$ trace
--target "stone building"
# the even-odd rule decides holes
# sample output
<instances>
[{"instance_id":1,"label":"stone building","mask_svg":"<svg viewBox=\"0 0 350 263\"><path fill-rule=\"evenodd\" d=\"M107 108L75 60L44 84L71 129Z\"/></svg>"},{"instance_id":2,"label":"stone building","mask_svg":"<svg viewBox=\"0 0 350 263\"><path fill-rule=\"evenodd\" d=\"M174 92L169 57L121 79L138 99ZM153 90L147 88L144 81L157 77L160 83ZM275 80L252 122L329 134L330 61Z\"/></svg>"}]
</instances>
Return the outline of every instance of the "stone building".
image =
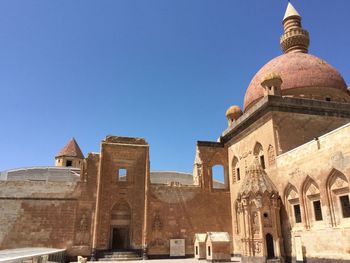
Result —
<instances>
[{"instance_id":1,"label":"stone building","mask_svg":"<svg viewBox=\"0 0 350 263\"><path fill-rule=\"evenodd\" d=\"M100 153L89 153L85 158L74 139L56 156L56 167L35 167L2 172L0 178L0 249L28 246L41 246L66 248L69 255L100 256L100 252L117 249L136 251L146 257L167 257L170 253L170 239L185 239L185 253L193 256L193 241L196 233L219 232L230 232L232 254L241 256L243 262L265 262L270 259L277 259L281 262L350 262L350 211L349 192L350 170L350 93L343 78L336 69L323 60L308 53L309 33L301 26L301 17L289 2L283 21L284 32L280 39L283 54L273 59L261 68L253 78L246 91L243 111L237 106L230 107L226 113L228 127L216 142L198 141L196 151L193 175L172 172L154 173L150 171L149 146L145 139L139 138L108 136L101 142ZM213 179L213 171L216 166L222 167L225 180L221 184Z\"/></svg>"}]
</instances>

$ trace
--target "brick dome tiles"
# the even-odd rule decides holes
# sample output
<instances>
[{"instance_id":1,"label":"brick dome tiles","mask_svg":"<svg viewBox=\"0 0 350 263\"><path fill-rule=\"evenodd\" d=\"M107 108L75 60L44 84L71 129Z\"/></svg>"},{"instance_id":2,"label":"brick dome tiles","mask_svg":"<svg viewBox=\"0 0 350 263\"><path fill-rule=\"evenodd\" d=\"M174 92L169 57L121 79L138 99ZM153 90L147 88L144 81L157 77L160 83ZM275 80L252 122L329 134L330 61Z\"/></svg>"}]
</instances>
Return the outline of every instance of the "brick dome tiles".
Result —
<instances>
[{"instance_id":1,"label":"brick dome tiles","mask_svg":"<svg viewBox=\"0 0 350 263\"><path fill-rule=\"evenodd\" d=\"M311 87L324 88L332 88L341 90L347 93L347 86L343 78L337 70L325 61L317 57L307 53L295 52L284 54L273 59L263 66L256 74L251 81L244 98L244 110L255 103L259 99L264 96L262 86L261 88L261 83L266 75L272 72L279 74L281 77L283 82L281 86L282 95L286 94L288 90L296 88L307 88Z\"/></svg>"}]
</instances>

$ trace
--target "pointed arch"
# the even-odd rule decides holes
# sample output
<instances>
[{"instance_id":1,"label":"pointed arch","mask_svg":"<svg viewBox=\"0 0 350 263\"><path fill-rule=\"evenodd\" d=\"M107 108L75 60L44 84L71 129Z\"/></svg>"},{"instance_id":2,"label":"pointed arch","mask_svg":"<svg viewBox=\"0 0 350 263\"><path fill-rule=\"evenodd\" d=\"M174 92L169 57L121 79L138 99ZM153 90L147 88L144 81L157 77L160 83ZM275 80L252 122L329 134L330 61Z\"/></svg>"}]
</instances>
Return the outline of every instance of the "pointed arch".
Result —
<instances>
[{"instance_id":1,"label":"pointed arch","mask_svg":"<svg viewBox=\"0 0 350 263\"><path fill-rule=\"evenodd\" d=\"M307 229L315 224L323 221L322 207L319 187L315 180L310 176L308 175L304 181L302 186L302 190L304 205L304 209L306 224Z\"/></svg>"},{"instance_id":2,"label":"pointed arch","mask_svg":"<svg viewBox=\"0 0 350 263\"><path fill-rule=\"evenodd\" d=\"M111 225L130 225L131 217L131 208L129 204L129 203L124 200L121 200L113 205L110 215L111 219Z\"/></svg>"},{"instance_id":3,"label":"pointed arch","mask_svg":"<svg viewBox=\"0 0 350 263\"><path fill-rule=\"evenodd\" d=\"M263 148L260 142L257 141L254 146L253 153L254 155L258 155L262 150L263 152Z\"/></svg>"},{"instance_id":4,"label":"pointed arch","mask_svg":"<svg viewBox=\"0 0 350 263\"><path fill-rule=\"evenodd\" d=\"M292 223L290 224L293 226L297 224L302 222L301 215L301 211L300 200L298 191L296 187L290 183L288 183L286 187L284 192L285 204L287 212Z\"/></svg>"},{"instance_id":5,"label":"pointed arch","mask_svg":"<svg viewBox=\"0 0 350 263\"><path fill-rule=\"evenodd\" d=\"M333 168L330 173L327 179L326 184L327 194L330 212L331 218L331 222L334 227L341 223L341 221L350 219L350 208L349 181L347 177L339 170Z\"/></svg>"},{"instance_id":6,"label":"pointed arch","mask_svg":"<svg viewBox=\"0 0 350 263\"><path fill-rule=\"evenodd\" d=\"M333 168L330 173L327 180L327 189L330 190L337 191L342 190L342 189L346 191L349 187L349 182L346 176L340 171L334 168Z\"/></svg>"},{"instance_id":7,"label":"pointed arch","mask_svg":"<svg viewBox=\"0 0 350 263\"><path fill-rule=\"evenodd\" d=\"M231 163L232 179L232 183L236 183L236 182L240 181L241 177L240 169L239 165L239 161L237 157L235 156L234 156Z\"/></svg>"},{"instance_id":8,"label":"pointed arch","mask_svg":"<svg viewBox=\"0 0 350 263\"><path fill-rule=\"evenodd\" d=\"M296 187L290 183L289 182L285 188L285 192L284 190L286 201L291 200L299 199L299 196L298 191Z\"/></svg>"},{"instance_id":9,"label":"pointed arch","mask_svg":"<svg viewBox=\"0 0 350 263\"><path fill-rule=\"evenodd\" d=\"M256 142L253 150L254 157L255 155L258 159L260 164L263 168L264 170L266 167L265 162L264 151L262 146L260 142Z\"/></svg>"}]
</instances>

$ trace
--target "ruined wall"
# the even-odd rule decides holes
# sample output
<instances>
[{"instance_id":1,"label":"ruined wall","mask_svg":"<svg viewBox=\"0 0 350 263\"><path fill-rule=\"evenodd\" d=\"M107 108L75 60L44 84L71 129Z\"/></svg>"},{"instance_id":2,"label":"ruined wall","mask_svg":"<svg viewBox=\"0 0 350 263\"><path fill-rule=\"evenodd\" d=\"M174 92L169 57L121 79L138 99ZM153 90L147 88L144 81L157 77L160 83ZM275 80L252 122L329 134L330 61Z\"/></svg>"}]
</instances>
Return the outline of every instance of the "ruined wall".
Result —
<instances>
[{"instance_id":1,"label":"ruined wall","mask_svg":"<svg viewBox=\"0 0 350 263\"><path fill-rule=\"evenodd\" d=\"M113 249L113 228L127 228L131 249L142 249L142 237L144 217L145 191L145 177L147 169L148 157L148 145L143 139L108 136L102 143L100 165L97 184L98 184L97 206L96 237L95 249L100 250ZM119 169L125 169L127 173L125 178L119 178L118 173Z\"/></svg>"},{"instance_id":2,"label":"ruined wall","mask_svg":"<svg viewBox=\"0 0 350 263\"><path fill-rule=\"evenodd\" d=\"M174 238L185 239L186 251L186 255L193 255L194 247L194 237L196 233L205 233L209 231L219 231L232 233L231 218L229 185L228 182L227 157L227 150L222 144L213 142L198 142L195 161L194 174L195 178L193 186L185 185L176 182L169 185L150 185L147 216L147 234L148 254L151 256L159 255L168 256L170 251L169 242ZM213 180L212 167L216 165L223 165L226 187L217 190Z\"/></svg>"},{"instance_id":3,"label":"ruined wall","mask_svg":"<svg viewBox=\"0 0 350 263\"><path fill-rule=\"evenodd\" d=\"M186 251L186 255L193 255L194 248L193 246L195 233L205 233L209 231L219 231L232 233L231 222L230 199L228 191L210 191L193 186L179 186L151 185L148 215L148 232L147 236L148 246L148 252L150 256L155 255L163 255L168 256L170 252L170 246L169 248L170 239L174 238L185 239Z\"/></svg>"}]
</instances>

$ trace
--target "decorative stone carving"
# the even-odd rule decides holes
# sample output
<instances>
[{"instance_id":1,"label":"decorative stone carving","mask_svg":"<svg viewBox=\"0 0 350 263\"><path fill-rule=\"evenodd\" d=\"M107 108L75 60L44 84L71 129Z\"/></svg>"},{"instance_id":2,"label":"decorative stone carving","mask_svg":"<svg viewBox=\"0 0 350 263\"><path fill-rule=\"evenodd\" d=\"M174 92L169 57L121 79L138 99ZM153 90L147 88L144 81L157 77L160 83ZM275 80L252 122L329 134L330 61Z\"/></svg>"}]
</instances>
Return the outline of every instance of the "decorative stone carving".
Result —
<instances>
[{"instance_id":1,"label":"decorative stone carving","mask_svg":"<svg viewBox=\"0 0 350 263\"><path fill-rule=\"evenodd\" d=\"M259 254L261 251L262 246L261 242L260 242L257 241L253 243L254 248L254 252L257 254Z\"/></svg>"},{"instance_id":2,"label":"decorative stone carving","mask_svg":"<svg viewBox=\"0 0 350 263\"><path fill-rule=\"evenodd\" d=\"M80 245L84 245L88 243L89 239L89 225L90 225L87 211L83 211L79 220L78 223L76 237L76 243Z\"/></svg>"},{"instance_id":3,"label":"decorative stone carving","mask_svg":"<svg viewBox=\"0 0 350 263\"><path fill-rule=\"evenodd\" d=\"M154 231L158 231L162 230L163 226L162 222L160 218L159 214L156 214L154 217L152 224L152 230Z\"/></svg>"},{"instance_id":4,"label":"decorative stone carving","mask_svg":"<svg viewBox=\"0 0 350 263\"><path fill-rule=\"evenodd\" d=\"M269 166L271 166L275 165L275 156L274 147L271 145L269 145L268 150L268 158Z\"/></svg>"},{"instance_id":5,"label":"decorative stone carving","mask_svg":"<svg viewBox=\"0 0 350 263\"><path fill-rule=\"evenodd\" d=\"M253 219L253 233L256 235L260 233L260 231L259 216L257 212L254 212L252 217Z\"/></svg>"},{"instance_id":6,"label":"decorative stone carving","mask_svg":"<svg viewBox=\"0 0 350 263\"><path fill-rule=\"evenodd\" d=\"M252 153L251 149L250 151L244 152L239 158L241 159L239 160L247 158L251 153L252 155Z\"/></svg>"},{"instance_id":7,"label":"decorative stone carving","mask_svg":"<svg viewBox=\"0 0 350 263\"><path fill-rule=\"evenodd\" d=\"M168 241L160 238L156 238L150 242L149 245L151 247L160 247L165 248L169 246Z\"/></svg>"},{"instance_id":8,"label":"decorative stone carving","mask_svg":"<svg viewBox=\"0 0 350 263\"><path fill-rule=\"evenodd\" d=\"M335 188L340 188L345 187L345 183L346 183L344 180L339 177L335 180L334 184Z\"/></svg>"}]
</instances>

